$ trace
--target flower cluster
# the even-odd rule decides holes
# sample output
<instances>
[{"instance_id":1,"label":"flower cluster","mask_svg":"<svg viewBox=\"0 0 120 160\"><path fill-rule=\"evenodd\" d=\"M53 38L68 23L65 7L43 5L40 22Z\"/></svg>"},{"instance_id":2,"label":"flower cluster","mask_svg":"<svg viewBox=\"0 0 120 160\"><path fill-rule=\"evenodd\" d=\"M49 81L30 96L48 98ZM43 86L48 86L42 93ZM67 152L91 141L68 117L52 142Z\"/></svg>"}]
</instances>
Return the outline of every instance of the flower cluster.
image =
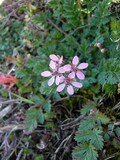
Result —
<instances>
[{"instance_id":1,"label":"flower cluster","mask_svg":"<svg viewBox=\"0 0 120 160\"><path fill-rule=\"evenodd\" d=\"M106 48L102 48L102 47L101 43L97 43L96 42L95 47L99 48L102 53L104 53L108 50Z\"/></svg>"},{"instance_id":2,"label":"flower cluster","mask_svg":"<svg viewBox=\"0 0 120 160\"><path fill-rule=\"evenodd\" d=\"M80 63L79 65L79 60L78 56L75 56L73 59L71 64L68 64L64 65L63 60L63 56L61 57L57 56L53 54L49 56L50 58L50 62L49 66L51 70L52 71L45 71L41 73L41 76L46 77L50 77L50 79L48 81L48 86L50 86L54 84L54 82L57 86L57 90L55 91L59 92L63 91L66 87L69 95L73 95L74 93L74 88L72 87L80 88L82 87L82 83L78 82L77 79L81 80L85 79L85 76L82 70L88 67L88 63Z\"/></svg>"}]
</instances>

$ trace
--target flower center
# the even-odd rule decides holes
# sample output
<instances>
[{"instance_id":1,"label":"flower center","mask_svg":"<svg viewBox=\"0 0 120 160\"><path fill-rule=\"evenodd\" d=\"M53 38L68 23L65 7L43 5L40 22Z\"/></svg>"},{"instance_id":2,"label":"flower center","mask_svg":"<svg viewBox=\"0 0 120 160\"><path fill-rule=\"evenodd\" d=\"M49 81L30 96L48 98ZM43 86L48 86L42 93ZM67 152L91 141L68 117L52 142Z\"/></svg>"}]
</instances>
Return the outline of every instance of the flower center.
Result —
<instances>
[{"instance_id":1,"label":"flower center","mask_svg":"<svg viewBox=\"0 0 120 160\"><path fill-rule=\"evenodd\" d=\"M68 78L66 78L66 82L65 82L67 86L71 84L72 79Z\"/></svg>"},{"instance_id":2,"label":"flower center","mask_svg":"<svg viewBox=\"0 0 120 160\"><path fill-rule=\"evenodd\" d=\"M71 69L73 72L77 72L77 67L73 65L72 67L71 65Z\"/></svg>"},{"instance_id":3,"label":"flower center","mask_svg":"<svg viewBox=\"0 0 120 160\"><path fill-rule=\"evenodd\" d=\"M54 71L52 74L52 76L56 76L58 73L58 71Z\"/></svg>"},{"instance_id":4,"label":"flower center","mask_svg":"<svg viewBox=\"0 0 120 160\"><path fill-rule=\"evenodd\" d=\"M56 64L59 64L59 61L55 61Z\"/></svg>"}]
</instances>

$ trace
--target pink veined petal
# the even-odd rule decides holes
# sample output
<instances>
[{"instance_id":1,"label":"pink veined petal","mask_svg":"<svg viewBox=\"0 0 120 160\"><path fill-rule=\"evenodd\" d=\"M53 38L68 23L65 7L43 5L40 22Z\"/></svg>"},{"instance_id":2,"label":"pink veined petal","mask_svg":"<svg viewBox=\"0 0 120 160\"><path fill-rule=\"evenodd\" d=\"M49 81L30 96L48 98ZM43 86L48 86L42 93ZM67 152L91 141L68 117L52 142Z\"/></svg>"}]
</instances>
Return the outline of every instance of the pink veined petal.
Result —
<instances>
[{"instance_id":1,"label":"pink veined petal","mask_svg":"<svg viewBox=\"0 0 120 160\"><path fill-rule=\"evenodd\" d=\"M71 66L72 65L68 64L64 66L64 70L67 71L71 71Z\"/></svg>"},{"instance_id":2,"label":"pink veined petal","mask_svg":"<svg viewBox=\"0 0 120 160\"><path fill-rule=\"evenodd\" d=\"M41 73L41 76L46 77L50 77L52 75L50 71L45 71Z\"/></svg>"},{"instance_id":3,"label":"pink veined petal","mask_svg":"<svg viewBox=\"0 0 120 160\"><path fill-rule=\"evenodd\" d=\"M79 64L77 68L80 69L84 69L88 67L88 63L82 63L80 64Z\"/></svg>"},{"instance_id":4,"label":"pink veined petal","mask_svg":"<svg viewBox=\"0 0 120 160\"><path fill-rule=\"evenodd\" d=\"M51 60L49 65L51 69L55 69L56 67L56 63L55 62Z\"/></svg>"},{"instance_id":5,"label":"pink veined petal","mask_svg":"<svg viewBox=\"0 0 120 160\"><path fill-rule=\"evenodd\" d=\"M59 85L60 81L60 77L58 76L56 76L56 82L55 80L56 85Z\"/></svg>"},{"instance_id":6,"label":"pink veined petal","mask_svg":"<svg viewBox=\"0 0 120 160\"><path fill-rule=\"evenodd\" d=\"M64 67L60 67L58 70L58 73L65 73Z\"/></svg>"},{"instance_id":7,"label":"pink veined petal","mask_svg":"<svg viewBox=\"0 0 120 160\"><path fill-rule=\"evenodd\" d=\"M75 77L75 72L71 72L68 76L70 79L74 79Z\"/></svg>"},{"instance_id":8,"label":"pink veined petal","mask_svg":"<svg viewBox=\"0 0 120 160\"><path fill-rule=\"evenodd\" d=\"M62 76L58 78L60 78L60 83L61 83L65 81L65 78L66 77Z\"/></svg>"},{"instance_id":9,"label":"pink veined petal","mask_svg":"<svg viewBox=\"0 0 120 160\"><path fill-rule=\"evenodd\" d=\"M63 56L62 56L59 61L60 66L61 65L63 61Z\"/></svg>"},{"instance_id":10,"label":"pink veined petal","mask_svg":"<svg viewBox=\"0 0 120 160\"><path fill-rule=\"evenodd\" d=\"M83 84L82 86L82 83L76 82L72 82L72 84L73 86L78 88L82 88Z\"/></svg>"},{"instance_id":11,"label":"pink veined petal","mask_svg":"<svg viewBox=\"0 0 120 160\"><path fill-rule=\"evenodd\" d=\"M62 92L60 91L64 90L65 86L65 83L61 84L58 86L56 91L58 92Z\"/></svg>"},{"instance_id":12,"label":"pink veined petal","mask_svg":"<svg viewBox=\"0 0 120 160\"><path fill-rule=\"evenodd\" d=\"M69 95L73 95L74 94L74 90L72 86L70 85L67 87L67 91Z\"/></svg>"},{"instance_id":13,"label":"pink veined petal","mask_svg":"<svg viewBox=\"0 0 120 160\"><path fill-rule=\"evenodd\" d=\"M77 77L81 80L85 79L85 75L80 71L77 71L76 76L77 74Z\"/></svg>"},{"instance_id":14,"label":"pink veined petal","mask_svg":"<svg viewBox=\"0 0 120 160\"><path fill-rule=\"evenodd\" d=\"M49 56L51 60L55 61L59 61L59 58L54 54L52 54Z\"/></svg>"},{"instance_id":15,"label":"pink veined petal","mask_svg":"<svg viewBox=\"0 0 120 160\"><path fill-rule=\"evenodd\" d=\"M75 56L72 61L72 64L76 66L79 62L79 60L78 56Z\"/></svg>"},{"instance_id":16,"label":"pink veined petal","mask_svg":"<svg viewBox=\"0 0 120 160\"><path fill-rule=\"evenodd\" d=\"M48 86L54 85L53 84L55 80L55 77L54 76L51 78L50 79L48 82Z\"/></svg>"}]
</instances>

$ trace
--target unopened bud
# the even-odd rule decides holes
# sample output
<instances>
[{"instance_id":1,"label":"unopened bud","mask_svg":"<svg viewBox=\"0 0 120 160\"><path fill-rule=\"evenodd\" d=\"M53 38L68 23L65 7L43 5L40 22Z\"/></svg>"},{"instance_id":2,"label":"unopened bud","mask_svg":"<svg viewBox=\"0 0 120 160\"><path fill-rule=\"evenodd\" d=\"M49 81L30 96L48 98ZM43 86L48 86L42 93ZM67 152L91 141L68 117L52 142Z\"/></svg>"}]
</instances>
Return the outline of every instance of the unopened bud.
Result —
<instances>
[{"instance_id":1,"label":"unopened bud","mask_svg":"<svg viewBox=\"0 0 120 160\"><path fill-rule=\"evenodd\" d=\"M96 45L100 50L101 46L102 48L101 43L96 43Z\"/></svg>"},{"instance_id":2,"label":"unopened bud","mask_svg":"<svg viewBox=\"0 0 120 160\"><path fill-rule=\"evenodd\" d=\"M104 53L108 50L106 48L102 48L100 51L103 53Z\"/></svg>"}]
</instances>

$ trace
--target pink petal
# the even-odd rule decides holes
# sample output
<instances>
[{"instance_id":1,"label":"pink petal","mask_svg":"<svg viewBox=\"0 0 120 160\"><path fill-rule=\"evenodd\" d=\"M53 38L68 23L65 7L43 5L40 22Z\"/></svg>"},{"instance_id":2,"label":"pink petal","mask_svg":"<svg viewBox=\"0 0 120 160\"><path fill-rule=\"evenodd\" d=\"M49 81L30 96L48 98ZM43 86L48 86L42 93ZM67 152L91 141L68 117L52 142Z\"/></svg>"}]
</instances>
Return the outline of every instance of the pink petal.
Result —
<instances>
[{"instance_id":1,"label":"pink petal","mask_svg":"<svg viewBox=\"0 0 120 160\"><path fill-rule=\"evenodd\" d=\"M76 66L79 62L79 60L78 56L75 56L72 61L72 64Z\"/></svg>"},{"instance_id":2,"label":"pink petal","mask_svg":"<svg viewBox=\"0 0 120 160\"><path fill-rule=\"evenodd\" d=\"M68 76L70 79L74 79L75 77L75 72L71 72Z\"/></svg>"},{"instance_id":3,"label":"pink petal","mask_svg":"<svg viewBox=\"0 0 120 160\"><path fill-rule=\"evenodd\" d=\"M59 92L61 92L63 89L64 91L65 85L64 83L58 86L56 91Z\"/></svg>"},{"instance_id":4,"label":"pink petal","mask_svg":"<svg viewBox=\"0 0 120 160\"><path fill-rule=\"evenodd\" d=\"M70 85L67 87L67 91L69 95L73 95L74 93L73 87Z\"/></svg>"},{"instance_id":5,"label":"pink petal","mask_svg":"<svg viewBox=\"0 0 120 160\"><path fill-rule=\"evenodd\" d=\"M61 83L65 81L65 78L66 77L62 76L58 78L60 78L60 83Z\"/></svg>"},{"instance_id":6,"label":"pink petal","mask_svg":"<svg viewBox=\"0 0 120 160\"><path fill-rule=\"evenodd\" d=\"M84 69L88 67L88 63L82 63L80 64L79 64L77 68L80 69Z\"/></svg>"},{"instance_id":7,"label":"pink petal","mask_svg":"<svg viewBox=\"0 0 120 160\"><path fill-rule=\"evenodd\" d=\"M65 73L64 67L60 67L58 70L59 73Z\"/></svg>"},{"instance_id":8,"label":"pink petal","mask_svg":"<svg viewBox=\"0 0 120 160\"><path fill-rule=\"evenodd\" d=\"M55 69L56 67L56 63L55 62L51 60L49 65L51 69Z\"/></svg>"},{"instance_id":9,"label":"pink petal","mask_svg":"<svg viewBox=\"0 0 120 160\"><path fill-rule=\"evenodd\" d=\"M54 85L53 84L55 80L55 77L54 77L50 78L50 80L48 82L48 86Z\"/></svg>"},{"instance_id":10,"label":"pink petal","mask_svg":"<svg viewBox=\"0 0 120 160\"><path fill-rule=\"evenodd\" d=\"M67 71L71 71L71 66L72 65L68 64L64 66L64 70Z\"/></svg>"},{"instance_id":11,"label":"pink petal","mask_svg":"<svg viewBox=\"0 0 120 160\"><path fill-rule=\"evenodd\" d=\"M52 54L49 56L51 60L55 61L59 61L59 58L54 54Z\"/></svg>"},{"instance_id":12,"label":"pink petal","mask_svg":"<svg viewBox=\"0 0 120 160\"><path fill-rule=\"evenodd\" d=\"M86 77L85 76L81 71L77 71L77 73L76 74L79 79L82 80Z\"/></svg>"},{"instance_id":13,"label":"pink petal","mask_svg":"<svg viewBox=\"0 0 120 160\"><path fill-rule=\"evenodd\" d=\"M63 56L62 56L59 61L59 64L62 64L63 60Z\"/></svg>"},{"instance_id":14,"label":"pink petal","mask_svg":"<svg viewBox=\"0 0 120 160\"><path fill-rule=\"evenodd\" d=\"M78 88L82 88L83 84L82 86L82 83L76 82L72 82L72 84L73 86Z\"/></svg>"},{"instance_id":15,"label":"pink petal","mask_svg":"<svg viewBox=\"0 0 120 160\"><path fill-rule=\"evenodd\" d=\"M41 76L46 77L50 77L52 75L50 71L45 71L41 73Z\"/></svg>"},{"instance_id":16,"label":"pink petal","mask_svg":"<svg viewBox=\"0 0 120 160\"><path fill-rule=\"evenodd\" d=\"M59 85L60 81L60 77L58 75L56 78L56 83L55 81L56 85Z\"/></svg>"}]
</instances>

